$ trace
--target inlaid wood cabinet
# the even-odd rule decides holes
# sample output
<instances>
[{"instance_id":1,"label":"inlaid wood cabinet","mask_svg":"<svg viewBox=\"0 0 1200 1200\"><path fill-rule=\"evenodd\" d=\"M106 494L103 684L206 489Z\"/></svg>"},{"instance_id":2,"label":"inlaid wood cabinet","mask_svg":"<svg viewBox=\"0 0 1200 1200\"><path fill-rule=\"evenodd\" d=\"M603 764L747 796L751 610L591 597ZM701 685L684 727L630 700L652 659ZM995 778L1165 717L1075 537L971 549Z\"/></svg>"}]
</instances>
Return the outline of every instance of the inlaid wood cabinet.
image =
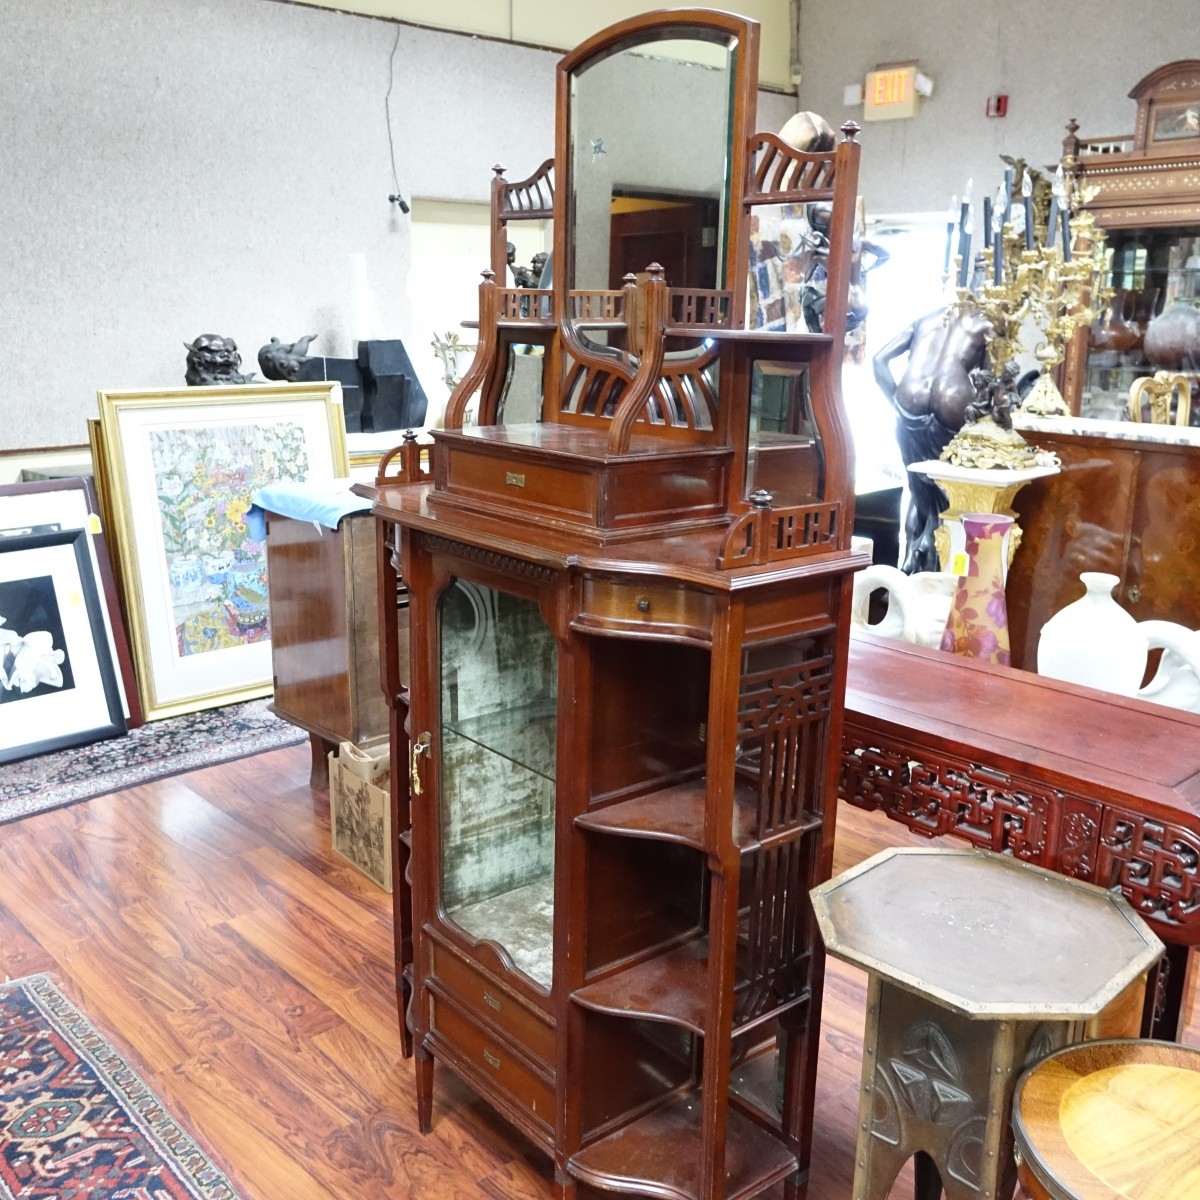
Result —
<instances>
[{"instance_id":1,"label":"inlaid wood cabinet","mask_svg":"<svg viewBox=\"0 0 1200 1200\"><path fill-rule=\"evenodd\" d=\"M1064 365L1063 393L1074 413L1091 418L1121 418L1129 407L1131 386L1161 369L1182 377L1191 399L1192 424L1200 424L1200 323L1192 310L1200 303L1200 58L1166 63L1139 80L1128 94L1136 103L1135 131L1130 136L1080 137L1078 124L1072 119L1063 143L1063 160L1098 227L1105 232L1113 295L1107 310L1092 327L1077 331Z\"/></svg>"},{"instance_id":2,"label":"inlaid wood cabinet","mask_svg":"<svg viewBox=\"0 0 1200 1200\"><path fill-rule=\"evenodd\" d=\"M420 1125L431 1126L434 1063L449 1066L552 1157L560 1196L751 1197L782 1183L792 1197L805 1192L824 964L807 890L829 875L852 575L867 559L850 551L853 491L839 384L858 154L852 126L835 149L804 153L752 128L758 25L730 14L688 10L633 18L589 40L560 63L558 151L538 194L554 193L553 288L501 289L489 272L481 288L480 350L428 444L412 436L383 462L376 495L383 597L403 578L410 598L411 678L390 667L395 611L382 603L384 686L391 707L396 810L398 986L416 1063ZM674 187L706 186L717 211L715 267L674 278L648 255L645 269L609 290L605 244L614 188L608 153L647 198L669 185L658 150L700 128L689 153L710 156ZM748 215L758 203L828 204L832 236L824 333L778 334L744 329ZM542 350L540 420L511 424L504 418L513 355ZM528 182L493 191L496 223L530 191ZM635 113L654 153L639 156L621 143ZM680 101L647 109L637 88Z\"/></svg>"}]
</instances>

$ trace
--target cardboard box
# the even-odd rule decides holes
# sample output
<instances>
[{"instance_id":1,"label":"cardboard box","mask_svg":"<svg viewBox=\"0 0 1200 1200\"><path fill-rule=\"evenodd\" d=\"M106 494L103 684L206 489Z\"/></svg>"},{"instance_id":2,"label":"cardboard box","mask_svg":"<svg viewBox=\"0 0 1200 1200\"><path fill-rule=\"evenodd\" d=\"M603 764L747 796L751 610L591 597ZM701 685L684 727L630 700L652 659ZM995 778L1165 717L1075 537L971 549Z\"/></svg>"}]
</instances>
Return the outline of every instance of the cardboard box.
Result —
<instances>
[{"instance_id":1,"label":"cardboard box","mask_svg":"<svg viewBox=\"0 0 1200 1200\"><path fill-rule=\"evenodd\" d=\"M387 745L362 748L344 742L338 751L329 755L329 786L333 852L344 858L387 892L392 892L392 839L389 783L390 777Z\"/></svg>"}]
</instances>

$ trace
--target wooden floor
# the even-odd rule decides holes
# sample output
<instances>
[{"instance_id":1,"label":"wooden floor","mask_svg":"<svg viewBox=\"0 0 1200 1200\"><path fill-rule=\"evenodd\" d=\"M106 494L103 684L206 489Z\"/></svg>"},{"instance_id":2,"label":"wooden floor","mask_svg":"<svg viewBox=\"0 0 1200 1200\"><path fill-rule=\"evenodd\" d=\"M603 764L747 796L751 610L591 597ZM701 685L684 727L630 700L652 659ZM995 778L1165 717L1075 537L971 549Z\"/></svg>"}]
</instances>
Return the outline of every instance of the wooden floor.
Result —
<instances>
[{"instance_id":1,"label":"wooden floor","mask_svg":"<svg viewBox=\"0 0 1200 1200\"><path fill-rule=\"evenodd\" d=\"M551 1196L549 1162L444 1069L437 1074L433 1133L424 1138L416 1132L411 1065L400 1057L394 1001L390 898L329 852L328 799L307 787L308 750L299 746L153 784L0 827L0 966L10 979L45 970L131 1060L220 1162L248 1200L532 1199ZM838 963L829 963L810 1200L847 1200L850 1190L863 1017L862 976ZM843 808L838 839L839 871L887 845L910 841L898 826Z\"/></svg>"}]
</instances>

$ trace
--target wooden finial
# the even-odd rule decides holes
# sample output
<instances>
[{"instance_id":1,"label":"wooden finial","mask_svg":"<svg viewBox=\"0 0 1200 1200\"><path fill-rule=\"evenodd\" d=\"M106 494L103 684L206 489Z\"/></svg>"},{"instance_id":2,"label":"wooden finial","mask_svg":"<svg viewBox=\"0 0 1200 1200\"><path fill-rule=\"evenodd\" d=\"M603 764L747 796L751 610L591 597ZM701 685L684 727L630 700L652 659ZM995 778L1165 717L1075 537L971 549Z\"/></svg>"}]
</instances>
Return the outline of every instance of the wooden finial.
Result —
<instances>
[{"instance_id":1,"label":"wooden finial","mask_svg":"<svg viewBox=\"0 0 1200 1200\"><path fill-rule=\"evenodd\" d=\"M853 120L849 120L840 127L846 141L854 142L861 131L861 126Z\"/></svg>"},{"instance_id":2,"label":"wooden finial","mask_svg":"<svg viewBox=\"0 0 1200 1200\"><path fill-rule=\"evenodd\" d=\"M492 169L497 177L503 177L506 167L498 163L493 165Z\"/></svg>"},{"instance_id":3,"label":"wooden finial","mask_svg":"<svg viewBox=\"0 0 1200 1200\"><path fill-rule=\"evenodd\" d=\"M765 489L757 489L751 493L748 498L752 507L758 510L765 510L770 508L773 503L773 493Z\"/></svg>"},{"instance_id":4,"label":"wooden finial","mask_svg":"<svg viewBox=\"0 0 1200 1200\"><path fill-rule=\"evenodd\" d=\"M495 278L495 273L489 268L485 268L481 273L481 277L487 282L492 282Z\"/></svg>"},{"instance_id":5,"label":"wooden finial","mask_svg":"<svg viewBox=\"0 0 1200 1200\"><path fill-rule=\"evenodd\" d=\"M624 287L636 286L637 279L636 274L632 272L627 272L622 278L622 282Z\"/></svg>"},{"instance_id":6,"label":"wooden finial","mask_svg":"<svg viewBox=\"0 0 1200 1200\"><path fill-rule=\"evenodd\" d=\"M657 262L652 262L647 269L652 281L662 281L665 276L665 269Z\"/></svg>"}]
</instances>

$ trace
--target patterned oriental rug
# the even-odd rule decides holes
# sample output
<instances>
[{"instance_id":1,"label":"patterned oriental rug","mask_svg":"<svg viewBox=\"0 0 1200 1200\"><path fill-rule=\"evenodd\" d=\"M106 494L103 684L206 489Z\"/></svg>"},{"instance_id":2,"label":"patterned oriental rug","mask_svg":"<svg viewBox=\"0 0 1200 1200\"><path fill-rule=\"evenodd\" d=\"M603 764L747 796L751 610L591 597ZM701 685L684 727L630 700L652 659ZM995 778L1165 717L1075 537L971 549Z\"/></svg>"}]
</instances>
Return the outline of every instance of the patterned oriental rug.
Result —
<instances>
[{"instance_id":1,"label":"patterned oriental rug","mask_svg":"<svg viewBox=\"0 0 1200 1200\"><path fill-rule=\"evenodd\" d=\"M7 1200L113 1200L117 1197L144 1200L239 1200L230 1181L163 1106L151 1089L44 974L0 985L0 1195Z\"/></svg>"},{"instance_id":2,"label":"patterned oriental rug","mask_svg":"<svg viewBox=\"0 0 1200 1200\"><path fill-rule=\"evenodd\" d=\"M267 700L259 700L147 723L124 736L0 766L0 824L165 777L301 742L308 734L270 713Z\"/></svg>"}]
</instances>

